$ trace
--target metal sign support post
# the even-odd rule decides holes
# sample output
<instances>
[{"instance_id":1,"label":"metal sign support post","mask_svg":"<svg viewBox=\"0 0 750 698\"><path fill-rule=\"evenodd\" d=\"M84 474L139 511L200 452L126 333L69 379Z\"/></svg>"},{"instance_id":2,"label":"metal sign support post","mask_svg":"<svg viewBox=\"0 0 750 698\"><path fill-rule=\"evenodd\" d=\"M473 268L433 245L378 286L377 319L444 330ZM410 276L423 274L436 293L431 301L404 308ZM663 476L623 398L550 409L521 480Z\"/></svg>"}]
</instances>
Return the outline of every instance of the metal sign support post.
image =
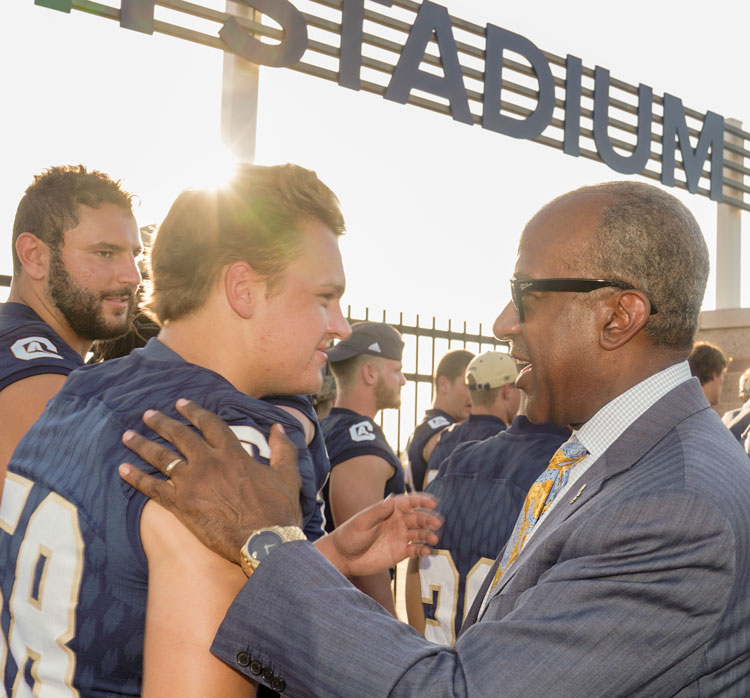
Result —
<instances>
[{"instance_id":1,"label":"metal sign support post","mask_svg":"<svg viewBox=\"0 0 750 698\"><path fill-rule=\"evenodd\" d=\"M225 51L223 57L222 95L221 112L221 133L222 141L238 161L251 163L255 160L259 71L259 66L248 61L231 52ZM259 23L261 19L260 13L247 5L231 0L227 0L226 12L232 15L246 18Z\"/></svg>"},{"instance_id":2,"label":"metal sign support post","mask_svg":"<svg viewBox=\"0 0 750 698\"><path fill-rule=\"evenodd\" d=\"M716 278L716 309L735 308L741 307L741 211L738 207L723 202L717 204ZM728 179L731 174L727 165L726 160L743 166L743 156L726 149L725 154L724 177ZM725 141L742 148L744 144L741 138L726 130ZM729 185L724 184L724 196L733 197L742 194ZM741 129L743 123L736 119L726 119L726 126Z\"/></svg>"}]
</instances>

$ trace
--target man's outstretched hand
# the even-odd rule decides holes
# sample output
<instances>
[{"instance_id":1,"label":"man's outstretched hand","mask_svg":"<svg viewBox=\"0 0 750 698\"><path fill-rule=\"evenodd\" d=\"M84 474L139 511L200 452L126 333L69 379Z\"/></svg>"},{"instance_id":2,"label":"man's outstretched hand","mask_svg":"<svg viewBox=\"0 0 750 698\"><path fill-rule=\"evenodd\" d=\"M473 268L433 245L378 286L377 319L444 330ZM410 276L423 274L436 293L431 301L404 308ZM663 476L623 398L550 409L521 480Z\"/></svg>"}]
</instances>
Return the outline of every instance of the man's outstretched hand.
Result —
<instances>
[{"instance_id":1,"label":"man's outstretched hand","mask_svg":"<svg viewBox=\"0 0 750 698\"><path fill-rule=\"evenodd\" d=\"M346 576L367 576L389 568L408 557L412 558L429 555L430 547L438 542L437 531L442 523L442 518L433 511L438 502L429 495L420 493L411 495L390 496L360 512L335 529L332 533L316 542L316 546L323 555Z\"/></svg>"},{"instance_id":2,"label":"man's outstretched hand","mask_svg":"<svg viewBox=\"0 0 750 698\"><path fill-rule=\"evenodd\" d=\"M150 410L143 415L146 425L176 447L179 454L132 431L124 433L123 444L169 477L168 481L151 476L129 464L122 464L119 470L121 477L132 486L170 511L209 548L232 562L239 563L239 550L250 534L257 529L274 525L287 526L300 524L299 490L300 484L295 448L286 437L280 424L273 427L269 439L271 454L269 467L256 462L220 417L187 400L179 400L176 404L178 411L202 433L203 437L187 426L159 412Z\"/></svg>"}]
</instances>

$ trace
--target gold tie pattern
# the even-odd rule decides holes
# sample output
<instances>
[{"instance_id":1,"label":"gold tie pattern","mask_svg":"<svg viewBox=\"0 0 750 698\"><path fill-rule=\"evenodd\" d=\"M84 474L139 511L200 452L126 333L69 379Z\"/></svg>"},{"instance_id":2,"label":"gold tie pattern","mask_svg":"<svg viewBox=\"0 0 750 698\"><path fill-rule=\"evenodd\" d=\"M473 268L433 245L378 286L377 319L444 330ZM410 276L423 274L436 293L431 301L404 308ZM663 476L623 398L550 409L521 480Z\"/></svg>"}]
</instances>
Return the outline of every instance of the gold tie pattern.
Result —
<instances>
[{"instance_id":1,"label":"gold tie pattern","mask_svg":"<svg viewBox=\"0 0 750 698\"><path fill-rule=\"evenodd\" d=\"M490 590L494 588L510 565L517 559L539 518L547 511L558 492L566 485L570 469L588 454L586 447L574 440L570 440L554 453L547 468L532 485L526 497L525 501L492 582Z\"/></svg>"}]
</instances>

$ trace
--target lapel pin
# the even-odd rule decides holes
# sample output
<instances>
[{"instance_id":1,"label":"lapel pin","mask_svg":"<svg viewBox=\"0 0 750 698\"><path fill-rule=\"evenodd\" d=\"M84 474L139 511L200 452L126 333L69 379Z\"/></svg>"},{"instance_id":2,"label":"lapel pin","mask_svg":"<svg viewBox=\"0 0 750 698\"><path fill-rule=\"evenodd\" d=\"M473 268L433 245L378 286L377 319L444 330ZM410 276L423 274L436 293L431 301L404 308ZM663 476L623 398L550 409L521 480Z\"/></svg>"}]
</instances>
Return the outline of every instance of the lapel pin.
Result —
<instances>
[{"instance_id":1,"label":"lapel pin","mask_svg":"<svg viewBox=\"0 0 750 698\"><path fill-rule=\"evenodd\" d=\"M569 503L572 504L579 498L586 486L585 482L580 488L573 498L571 498Z\"/></svg>"}]
</instances>

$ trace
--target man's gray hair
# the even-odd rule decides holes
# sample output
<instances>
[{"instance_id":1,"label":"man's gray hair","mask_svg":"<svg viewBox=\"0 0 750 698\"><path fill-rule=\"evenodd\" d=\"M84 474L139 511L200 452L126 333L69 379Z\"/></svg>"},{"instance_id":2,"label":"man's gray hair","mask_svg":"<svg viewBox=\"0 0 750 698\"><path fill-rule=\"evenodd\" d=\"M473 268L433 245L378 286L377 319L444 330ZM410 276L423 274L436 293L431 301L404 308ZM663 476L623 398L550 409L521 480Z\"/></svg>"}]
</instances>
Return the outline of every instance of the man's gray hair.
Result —
<instances>
[{"instance_id":1,"label":"man's gray hair","mask_svg":"<svg viewBox=\"0 0 750 698\"><path fill-rule=\"evenodd\" d=\"M595 268L597 277L628 282L646 294L657 311L647 322L644 330L655 346L689 351L695 334L709 270L708 250L698 223L689 210L674 196L656 187L641 182L619 181L578 189L582 193L602 194L610 200L605 205L600 223L591 240L591 246L580 260L589 275Z\"/></svg>"}]
</instances>

